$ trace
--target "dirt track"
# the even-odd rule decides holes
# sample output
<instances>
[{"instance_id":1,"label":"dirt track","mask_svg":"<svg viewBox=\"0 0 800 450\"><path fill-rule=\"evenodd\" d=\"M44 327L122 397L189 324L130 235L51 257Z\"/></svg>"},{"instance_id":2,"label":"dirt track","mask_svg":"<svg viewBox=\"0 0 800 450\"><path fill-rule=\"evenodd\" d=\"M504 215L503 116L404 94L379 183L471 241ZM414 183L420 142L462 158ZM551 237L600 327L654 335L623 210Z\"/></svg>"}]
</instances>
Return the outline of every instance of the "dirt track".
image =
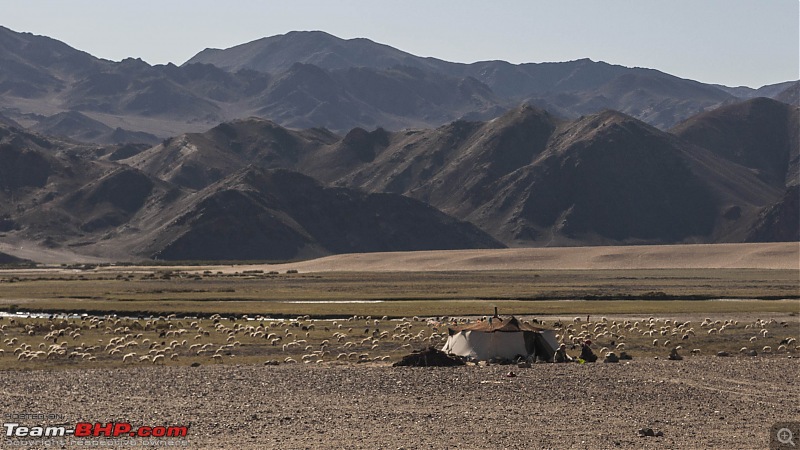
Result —
<instances>
[{"instance_id":1,"label":"dirt track","mask_svg":"<svg viewBox=\"0 0 800 450\"><path fill-rule=\"evenodd\" d=\"M0 407L4 413L64 413L64 422L129 420L135 425L191 425L188 448L229 449L299 448L476 448L768 448L768 427L777 420L800 420L800 360L785 357L721 358L706 356L677 361L635 360L628 364L538 364L528 369L505 366L445 368L399 368L357 365L315 367L300 365L271 367L249 366L156 367L104 370L6 372L0 380ZM637 429L645 427L664 432L664 437L637 437ZM0 441L2 448L9 448L9 441ZM505 377L510 369L519 376Z\"/></svg>"}]
</instances>

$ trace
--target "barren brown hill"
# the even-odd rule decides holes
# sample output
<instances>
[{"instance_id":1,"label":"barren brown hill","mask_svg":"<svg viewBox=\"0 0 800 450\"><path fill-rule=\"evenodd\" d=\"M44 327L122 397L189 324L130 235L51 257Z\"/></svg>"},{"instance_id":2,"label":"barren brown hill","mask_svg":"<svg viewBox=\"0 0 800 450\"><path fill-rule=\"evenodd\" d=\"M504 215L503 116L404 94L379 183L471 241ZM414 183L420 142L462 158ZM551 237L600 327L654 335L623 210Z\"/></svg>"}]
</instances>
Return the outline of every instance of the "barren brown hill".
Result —
<instances>
[{"instance_id":1,"label":"barren brown hill","mask_svg":"<svg viewBox=\"0 0 800 450\"><path fill-rule=\"evenodd\" d=\"M800 185L794 184L787 189L783 197L777 202L763 210L747 234L746 241L753 242L796 241L800 241Z\"/></svg>"},{"instance_id":2,"label":"barren brown hill","mask_svg":"<svg viewBox=\"0 0 800 450\"><path fill-rule=\"evenodd\" d=\"M4 115L0 114L0 125L3 125L7 127L22 129L23 127L15 121Z\"/></svg>"},{"instance_id":3,"label":"barren brown hill","mask_svg":"<svg viewBox=\"0 0 800 450\"><path fill-rule=\"evenodd\" d=\"M782 189L761 181L748 168L690 144L624 114L608 111L571 122L560 120L534 108L524 106L486 123L457 122L434 130L397 132L372 149L372 160L361 163L351 174L333 182L380 191L401 192L429 203L447 213L469 221L510 245L554 245L743 240L742 225L751 223L760 210L780 198Z\"/></svg>"},{"instance_id":4,"label":"barren brown hill","mask_svg":"<svg viewBox=\"0 0 800 450\"><path fill-rule=\"evenodd\" d=\"M368 193L348 188L328 188L307 176L283 170L275 172L252 167L237 171L197 192L150 175L133 167L113 162L107 151L43 137L16 129L0 127L0 250L11 255L45 262L94 260L127 261L156 257L160 259L243 259L278 260L314 257L334 253L404 250L475 248L498 248L502 245L472 225L458 221L421 202L394 194ZM272 150L278 152L292 150L285 139ZM276 140L290 135L287 130L277 127ZM232 131L220 126L212 134ZM251 143L247 151L259 148L259 142ZM290 151L282 155L291 160L296 156ZM257 121L256 125L275 126Z\"/></svg>"},{"instance_id":5,"label":"barren brown hill","mask_svg":"<svg viewBox=\"0 0 800 450\"><path fill-rule=\"evenodd\" d=\"M100 144L133 143L144 143L153 145L160 141L157 137L149 133L128 131L119 127L115 129L76 111L71 111L56 114L43 119L28 129L45 135L68 138L83 142L90 142Z\"/></svg>"},{"instance_id":6,"label":"barren brown hill","mask_svg":"<svg viewBox=\"0 0 800 450\"><path fill-rule=\"evenodd\" d=\"M427 72L416 68L401 66L382 68L355 67L342 69L326 69L310 64L295 63L284 71L275 73L269 85L261 92L248 101L253 115L267 117L288 127L301 128L323 127L343 133L355 126L370 128L381 127L392 129L438 125L466 115L484 118L494 117L505 110L506 100L494 94L489 87L473 78L455 78L436 72Z\"/></svg>"},{"instance_id":7,"label":"barren brown hill","mask_svg":"<svg viewBox=\"0 0 800 450\"><path fill-rule=\"evenodd\" d=\"M673 128L671 132L686 141L705 148L724 158L757 171L760 177L771 184L782 187L800 183L800 109L775 100L764 98L756 98L743 102L725 106L712 111L697 115Z\"/></svg>"},{"instance_id":8,"label":"barren brown hill","mask_svg":"<svg viewBox=\"0 0 800 450\"><path fill-rule=\"evenodd\" d=\"M325 187L313 179L295 172L248 168L200 191L175 217L158 230L150 250L157 259L178 260L217 260L250 259L284 260L311 257L335 253L404 250L477 248L498 248L502 245L472 225L458 221L420 202L394 194L368 194L354 189Z\"/></svg>"},{"instance_id":9,"label":"barren brown hill","mask_svg":"<svg viewBox=\"0 0 800 450\"><path fill-rule=\"evenodd\" d=\"M46 254L63 249L65 255L82 254L88 259L103 256L124 260L133 257L124 247L115 243L118 236L138 233L139 229L130 222L138 217L143 223L152 223L175 197L178 190L135 169L97 158L97 148L78 145L71 142L48 138L14 129L0 128L0 200L0 243L10 244L4 251L30 260L29 254L36 254L36 246ZM81 259L70 255L69 260Z\"/></svg>"},{"instance_id":10,"label":"barren brown hill","mask_svg":"<svg viewBox=\"0 0 800 450\"><path fill-rule=\"evenodd\" d=\"M572 122L557 118L544 111L524 105L488 122L457 121L436 129L390 132L379 128L373 131L355 128L342 138L323 129L291 130L262 119L253 118L223 124L205 133L179 136L122 161L159 179L193 189L202 189L250 164L262 168L283 168L303 173L328 184L381 192L397 193L416 198L460 219L474 223L508 245L579 245L741 241L762 210L780 199L784 188L754 172L747 162L729 158L659 130L629 116L611 110ZM791 141L791 130L784 126L772 140Z\"/></svg>"},{"instance_id":11,"label":"barren brown hill","mask_svg":"<svg viewBox=\"0 0 800 450\"><path fill-rule=\"evenodd\" d=\"M234 173L249 165L265 168L280 168L295 169L319 147L332 144L341 138L325 129L295 130L287 129L265 119L251 118L221 124L204 133L191 133L168 139L161 144L122 161L129 165L168 182L194 189L201 189Z\"/></svg>"}]
</instances>

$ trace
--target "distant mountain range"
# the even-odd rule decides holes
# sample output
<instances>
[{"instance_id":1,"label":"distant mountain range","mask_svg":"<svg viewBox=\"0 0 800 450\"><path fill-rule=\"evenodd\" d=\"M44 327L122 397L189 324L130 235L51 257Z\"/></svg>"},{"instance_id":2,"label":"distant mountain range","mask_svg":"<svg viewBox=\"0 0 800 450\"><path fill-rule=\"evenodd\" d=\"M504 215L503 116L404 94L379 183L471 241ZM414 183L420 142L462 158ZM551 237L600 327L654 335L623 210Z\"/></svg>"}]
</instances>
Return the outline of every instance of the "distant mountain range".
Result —
<instances>
[{"instance_id":1,"label":"distant mountain range","mask_svg":"<svg viewBox=\"0 0 800 450\"><path fill-rule=\"evenodd\" d=\"M797 198L799 149L797 132L798 108L769 99L759 98L700 114L666 132L624 114L610 110L570 121L526 105L488 122L457 121L435 129L393 132L355 128L342 137L323 129L291 130L264 119L250 118L221 124L206 132L183 134L152 147L116 144L99 147L30 133L11 126L0 126L0 234L1 241L116 260L157 259L243 259L286 260L346 252L571 245L799 240L800 216Z\"/></svg>"},{"instance_id":2,"label":"distant mountain range","mask_svg":"<svg viewBox=\"0 0 800 450\"><path fill-rule=\"evenodd\" d=\"M40 254L117 260L287 260L350 252L575 245L773 241L800 240L800 116L796 81L755 89L706 85L646 69L632 69L589 61L514 65L498 61L464 64L422 58L364 39L344 40L319 32L290 33L223 50L205 50L181 66L152 66L132 58L118 63L101 60L51 39L0 29L0 264Z\"/></svg>"},{"instance_id":3,"label":"distant mountain range","mask_svg":"<svg viewBox=\"0 0 800 450\"><path fill-rule=\"evenodd\" d=\"M99 59L52 39L0 28L0 113L22 125L60 136L98 143L153 142L154 135L160 139L187 132L203 131L223 121L254 116L267 118L285 127L304 128L322 127L342 134L356 127L375 129L433 128L457 120L489 120L526 102L567 120L611 108L665 130L696 114L742 100L766 95L797 106L797 81L751 89L711 85L683 79L651 69L629 68L586 59L568 62L512 64L500 60L464 64L419 57L367 39L341 39L323 32L290 32L222 50L205 49L179 67L172 64L152 66L134 58L116 62ZM80 122L72 132L60 125L65 119Z\"/></svg>"},{"instance_id":4,"label":"distant mountain range","mask_svg":"<svg viewBox=\"0 0 800 450\"><path fill-rule=\"evenodd\" d=\"M356 189L327 187L304 175L284 170L267 170L248 165L199 190L187 189L108 159L120 149L114 146L103 149L39 136L0 125L0 240L9 244L88 255L123 261L153 258L179 260L189 259L224 260L242 259L283 260L351 252L476 248L499 248L504 246L473 225L456 220L421 202L396 194L367 193Z\"/></svg>"}]
</instances>

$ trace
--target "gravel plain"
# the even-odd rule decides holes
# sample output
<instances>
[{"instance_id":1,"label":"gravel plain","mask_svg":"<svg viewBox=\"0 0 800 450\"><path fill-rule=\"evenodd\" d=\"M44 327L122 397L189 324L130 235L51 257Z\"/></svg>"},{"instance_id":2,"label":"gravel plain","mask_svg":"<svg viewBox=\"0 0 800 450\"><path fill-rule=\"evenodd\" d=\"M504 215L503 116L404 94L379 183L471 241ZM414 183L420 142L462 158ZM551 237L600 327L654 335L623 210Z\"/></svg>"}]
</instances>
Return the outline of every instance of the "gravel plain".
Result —
<instances>
[{"instance_id":1,"label":"gravel plain","mask_svg":"<svg viewBox=\"0 0 800 450\"><path fill-rule=\"evenodd\" d=\"M211 449L324 448L372 449L599 448L720 448L755 449L769 447L769 426L778 421L800 420L800 359L777 355L756 358L703 356L679 361L641 359L619 364L535 364L530 369L513 366L469 366L450 368L400 368L372 364L347 364L258 366L204 365L197 367L134 367L115 369L73 369L53 371L5 371L0 378L0 406L6 422L16 414L57 414L59 420L19 420L25 426L95 422L130 421L134 426L191 425L186 441L162 438L159 442L143 441L148 446ZM133 439L121 438L84 441L74 438L54 443L59 448L127 448L144 446ZM40 438L1 438L1 448L46 448ZM664 433L663 437L639 437L636 431L645 426Z\"/></svg>"}]
</instances>

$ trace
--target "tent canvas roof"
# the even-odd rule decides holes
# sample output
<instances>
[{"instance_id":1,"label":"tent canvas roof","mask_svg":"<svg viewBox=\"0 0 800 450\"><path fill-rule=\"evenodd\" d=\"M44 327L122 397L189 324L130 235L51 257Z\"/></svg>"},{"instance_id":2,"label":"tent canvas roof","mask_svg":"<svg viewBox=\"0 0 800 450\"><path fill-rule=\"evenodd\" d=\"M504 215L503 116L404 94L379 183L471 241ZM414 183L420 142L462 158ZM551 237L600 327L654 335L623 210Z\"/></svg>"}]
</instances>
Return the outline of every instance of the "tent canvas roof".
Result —
<instances>
[{"instance_id":1,"label":"tent canvas roof","mask_svg":"<svg viewBox=\"0 0 800 450\"><path fill-rule=\"evenodd\" d=\"M499 332L514 332L529 331L538 332L543 331L543 329L534 327L526 323L522 323L513 316L509 319L505 320L498 316L493 316L491 321L487 320L478 322L461 327L451 329L456 332L461 331Z\"/></svg>"}]
</instances>

